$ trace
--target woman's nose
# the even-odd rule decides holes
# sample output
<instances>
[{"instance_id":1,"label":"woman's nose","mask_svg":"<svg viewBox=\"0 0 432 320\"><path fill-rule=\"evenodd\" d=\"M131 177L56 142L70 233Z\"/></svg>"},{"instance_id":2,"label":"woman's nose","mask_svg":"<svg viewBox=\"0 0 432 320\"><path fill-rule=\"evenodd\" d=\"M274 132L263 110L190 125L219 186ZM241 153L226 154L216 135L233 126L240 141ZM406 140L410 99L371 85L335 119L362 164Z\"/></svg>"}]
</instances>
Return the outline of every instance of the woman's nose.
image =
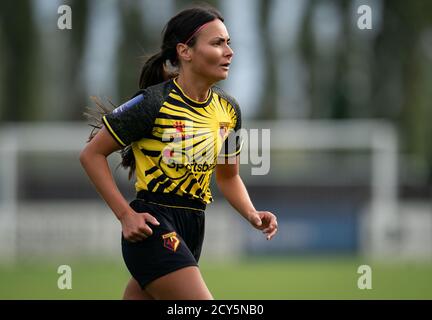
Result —
<instances>
[{"instance_id":1,"label":"woman's nose","mask_svg":"<svg viewBox=\"0 0 432 320\"><path fill-rule=\"evenodd\" d=\"M234 55L234 51L232 50L230 46L227 45L226 47L227 49L225 55L231 57Z\"/></svg>"}]
</instances>

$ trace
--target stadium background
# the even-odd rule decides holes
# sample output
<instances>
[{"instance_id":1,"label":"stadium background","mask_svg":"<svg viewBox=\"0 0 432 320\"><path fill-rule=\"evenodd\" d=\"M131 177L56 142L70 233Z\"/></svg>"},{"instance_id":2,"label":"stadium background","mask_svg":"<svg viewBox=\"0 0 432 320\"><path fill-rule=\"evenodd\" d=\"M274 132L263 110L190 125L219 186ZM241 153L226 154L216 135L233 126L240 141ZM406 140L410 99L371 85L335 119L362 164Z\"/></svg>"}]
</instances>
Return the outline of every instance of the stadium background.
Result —
<instances>
[{"instance_id":1,"label":"stadium background","mask_svg":"<svg viewBox=\"0 0 432 320\"><path fill-rule=\"evenodd\" d=\"M258 162L241 165L242 176L257 208L277 213L281 229L270 243L237 215L212 187L216 199L207 212L207 231L202 262L202 272L215 297L221 299L330 299L432 299L432 219L431 196L432 172L431 117L432 49L432 6L428 1L377 0L373 1L301 0L220 0L208 2L218 7L225 17L235 55L229 79L221 85L241 103L245 128L271 129L271 144L267 146L272 161L267 175L253 175L251 169L260 166ZM168 0L154 1L88 1L24 0L19 2L1 1L0 9L0 299L119 299L128 277L119 248L120 226L109 209L98 196L79 164L78 155L90 130L81 116L85 107L91 105L90 96L99 96L120 104L136 90L142 55L156 52L164 23L177 11L193 2ZM365 264L372 268L372 290L360 290L357 286L359 266ZM59 265L72 266L72 290L58 290ZM72 8L72 30L59 30L57 23L61 14L57 10L64 3ZM360 30L358 25L360 5L368 5L372 10L372 29ZM120 168L114 173L120 188L128 199L133 198L133 185ZM119 159L116 154L109 159L114 169Z\"/></svg>"}]
</instances>

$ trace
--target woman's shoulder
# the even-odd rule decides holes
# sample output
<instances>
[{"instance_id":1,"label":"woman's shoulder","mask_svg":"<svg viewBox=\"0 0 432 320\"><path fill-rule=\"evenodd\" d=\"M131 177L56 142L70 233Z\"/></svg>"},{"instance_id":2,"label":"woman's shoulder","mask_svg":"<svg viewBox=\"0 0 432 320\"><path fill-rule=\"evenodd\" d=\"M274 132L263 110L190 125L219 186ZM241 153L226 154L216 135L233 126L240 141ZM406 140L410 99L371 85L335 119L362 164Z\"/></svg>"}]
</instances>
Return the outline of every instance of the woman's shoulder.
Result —
<instances>
[{"instance_id":1,"label":"woman's shoulder","mask_svg":"<svg viewBox=\"0 0 432 320\"><path fill-rule=\"evenodd\" d=\"M146 101L149 102L153 102L157 104L159 104L163 103L165 99L169 94L172 86L169 80L157 84L147 87L148 88L138 90L133 96L132 98L137 97L135 96L143 95Z\"/></svg>"},{"instance_id":2,"label":"woman's shoulder","mask_svg":"<svg viewBox=\"0 0 432 320\"><path fill-rule=\"evenodd\" d=\"M239 105L237 101L233 96L229 94L224 90L218 86L213 86L212 88L213 92L217 94L217 95L225 100L233 106L233 107L238 108L239 108Z\"/></svg>"}]
</instances>

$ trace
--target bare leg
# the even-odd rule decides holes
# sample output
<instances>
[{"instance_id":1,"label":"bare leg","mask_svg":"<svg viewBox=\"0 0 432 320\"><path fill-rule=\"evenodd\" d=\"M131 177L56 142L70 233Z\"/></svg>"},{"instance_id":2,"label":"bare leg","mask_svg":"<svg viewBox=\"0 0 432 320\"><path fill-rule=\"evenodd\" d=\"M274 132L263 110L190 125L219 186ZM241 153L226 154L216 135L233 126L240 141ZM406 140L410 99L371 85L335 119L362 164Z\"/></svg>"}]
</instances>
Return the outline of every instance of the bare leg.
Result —
<instances>
[{"instance_id":1,"label":"bare leg","mask_svg":"<svg viewBox=\"0 0 432 320\"><path fill-rule=\"evenodd\" d=\"M154 299L150 294L145 291L147 290L142 290L140 286L136 280L132 277L129 281L125 289L125 291L123 296L123 300L154 300Z\"/></svg>"},{"instance_id":2,"label":"bare leg","mask_svg":"<svg viewBox=\"0 0 432 320\"><path fill-rule=\"evenodd\" d=\"M174 271L155 280L146 286L146 291L157 300L214 300L204 281L197 266L190 266Z\"/></svg>"}]
</instances>

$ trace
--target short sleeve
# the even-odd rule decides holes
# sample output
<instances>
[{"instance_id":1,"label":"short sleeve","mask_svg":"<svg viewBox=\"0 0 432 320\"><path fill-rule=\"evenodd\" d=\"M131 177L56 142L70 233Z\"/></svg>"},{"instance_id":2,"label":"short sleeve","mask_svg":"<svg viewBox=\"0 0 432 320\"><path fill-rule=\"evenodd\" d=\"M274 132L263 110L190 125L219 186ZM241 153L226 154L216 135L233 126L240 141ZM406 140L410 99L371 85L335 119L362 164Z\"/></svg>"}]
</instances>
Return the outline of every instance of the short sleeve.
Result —
<instances>
[{"instance_id":1,"label":"short sleeve","mask_svg":"<svg viewBox=\"0 0 432 320\"><path fill-rule=\"evenodd\" d=\"M152 101L151 102L150 96L146 90L141 90L135 97L119 106L110 113L104 116L103 119L104 124L108 130L117 142L124 147L135 141L137 141L143 138L151 132L154 122L157 111L158 113L159 106Z\"/></svg>"},{"instance_id":2,"label":"short sleeve","mask_svg":"<svg viewBox=\"0 0 432 320\"><path fill-rule=\"evenodd\" d=\"M241 111L239 105L233 98L230 102L234 112L233 113L232 119L235 124L234 128L231 128L229 133L226 139L219 155L226 158L234 157L240 154L243 145L243 141L241 135L240 136L242 126Z\"/></svg>"}]
</instances>

